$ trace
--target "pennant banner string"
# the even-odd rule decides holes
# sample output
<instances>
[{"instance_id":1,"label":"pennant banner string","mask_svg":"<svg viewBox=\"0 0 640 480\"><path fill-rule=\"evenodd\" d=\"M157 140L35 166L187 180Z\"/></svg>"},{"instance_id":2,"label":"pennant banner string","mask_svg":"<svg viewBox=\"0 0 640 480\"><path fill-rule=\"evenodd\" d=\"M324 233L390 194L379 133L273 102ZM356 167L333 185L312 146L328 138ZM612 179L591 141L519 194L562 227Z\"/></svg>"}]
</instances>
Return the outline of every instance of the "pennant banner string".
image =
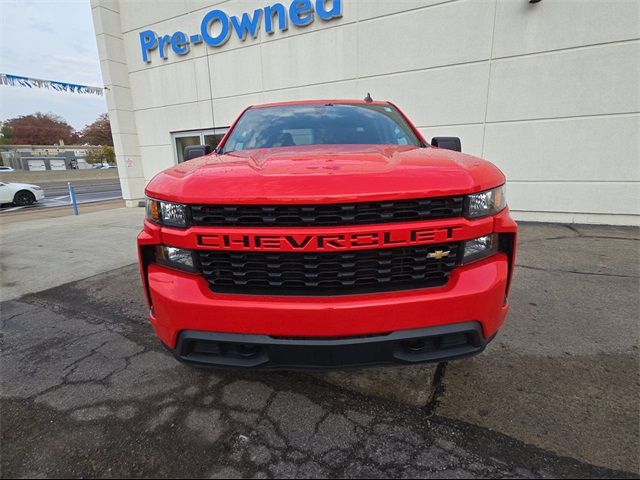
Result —
<instances>
[{"instance_id":1,"label":"pennant banner string","mask_svg":"<svg viewBox=\"0 0 640 480\"><path fill-rule=\"evenodd\" d=\"M0 73L0 85L27 87L28 88L43 88L82 94L92 94L100 96L103 96L104 90L103 88L91 86L81 85L55 81L24 77L8 74Z\"/></svg>"}]
</instances>

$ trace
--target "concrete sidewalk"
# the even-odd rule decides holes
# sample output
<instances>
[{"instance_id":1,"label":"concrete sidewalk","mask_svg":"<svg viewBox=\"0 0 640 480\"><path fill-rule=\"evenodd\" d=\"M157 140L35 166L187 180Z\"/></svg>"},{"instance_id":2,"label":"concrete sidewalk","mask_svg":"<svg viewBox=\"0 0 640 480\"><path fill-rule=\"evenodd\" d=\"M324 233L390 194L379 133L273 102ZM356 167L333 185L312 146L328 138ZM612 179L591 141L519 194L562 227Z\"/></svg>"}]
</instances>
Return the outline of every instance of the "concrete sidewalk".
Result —
<instances>
[{"instance_id":1,"label":"concrete sidewalk","mask_svg":"<svg viewBox=\"0 0 640 480\"><path fill-rule=\"evenodd\" d=\"M143 208L120 208L109 210L64 217L4 223L0 227L0 271L1 275L0 292L0 301L14 299L26 294L37 292L78 280L134 263L137 258L135 237L142 227L144 212Z\"/></svg>"},{"instance_id":2,"label":"concrete sidewalk","mask_svg":"<svg viewBox=\"0 0 640 480\"><path fill-rule=\"evenodd\" d=\"M73 211L70 205L42 208L33 208L29 207L24 209L0 212L0 225L8 225L14 223L30 222L34 220L56 218L73 216ZM111 200L88 203L79 204L78 207L80 215L108 210L113 210L125 207L125 201L121 199ZM2 229L0 226L0 233Z\"/></svg>"}]
</instances>

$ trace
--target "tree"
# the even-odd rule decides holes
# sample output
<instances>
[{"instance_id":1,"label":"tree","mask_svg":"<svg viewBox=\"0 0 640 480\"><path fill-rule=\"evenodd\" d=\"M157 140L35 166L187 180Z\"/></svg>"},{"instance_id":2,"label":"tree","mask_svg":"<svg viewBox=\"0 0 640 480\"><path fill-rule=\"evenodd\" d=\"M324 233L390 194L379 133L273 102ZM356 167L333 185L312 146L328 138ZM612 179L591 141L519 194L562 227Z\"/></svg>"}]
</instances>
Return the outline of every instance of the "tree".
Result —
<instances>
[{"instance_id":1,"label":"tree","mask_svg":"<svg viewBox=\"0 0 640 480\"><path fill-rule=\"evenodd\" d=\"M113 146L113 141L110 122L109 119L108 114L103 113L92 123L85 126L85 127L80 134L80 138L83 144L96 145L106 145Z\"/></svg>"},{"instance_id":2,"label":"tree","mask_svg":"<svg viewBox=\"0 0 640 480\"><path fill-rule=\"evenodd\" d=\"M4 123L0 123L1 127L0 128L0 145L10 145L12 142L12 130L10 126L5 121Z\"/></svg>"},{"instance_id":3,"label":"tree","mask_svg":"<svg viewBox=\"0 0 640 480\"><path fill-rule=\"evenodd\" d=\"M112 164L115 163L115 153L113 147L104 145L99 148L95 148L90 150L85 158L85 161L90 164L104 163L108 163Z\"/></svg>"},{"instance_id":4,"label":"tree","mask_svg":"<svg viewBox=\"0 0 640 480\"><path fill-rule=\"evenodd\" d=\"M8 127L11 132L11 144L16 145L52 145L56 144L61 140L66 144L74 144L78 142L79 138L72 126L67 123L64 119L51 113L44 113L38 112L30 115L21 116L5 121L3 127L3 135L4 133L4 128Z\"/></svg>"}]
</instances>

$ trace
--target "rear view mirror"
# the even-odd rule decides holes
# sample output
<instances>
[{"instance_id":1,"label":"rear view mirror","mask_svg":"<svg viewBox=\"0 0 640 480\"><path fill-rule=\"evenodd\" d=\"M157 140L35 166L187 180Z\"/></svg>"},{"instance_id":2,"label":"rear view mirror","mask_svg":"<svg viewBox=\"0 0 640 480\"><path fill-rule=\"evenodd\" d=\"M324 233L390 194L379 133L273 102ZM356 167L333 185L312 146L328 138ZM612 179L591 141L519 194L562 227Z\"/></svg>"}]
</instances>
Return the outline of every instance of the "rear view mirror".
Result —
<instances>
[{"instance_id":1,"label":"rear view mirror","mask_svg":"<svg viewBox=\"0 0 640 480\"><path fill-rule=\"evenodd\" d=\"M212 149L210 145L197 145L185 147L183 153L183 157L184 161L187 161L204 156L212 153Z\"/></svg>"},{"instance_id":2,"label":"rear view mirror","mask_svg":"<svg viewBox=\"0 0 640 480\"><path fill-rule=\"evenodd\" d=\"M434 137L431 142L432 146L439 148L446 149L454 151L461 152L461 141L459 137Z\"/></svg>"}]
</instances>

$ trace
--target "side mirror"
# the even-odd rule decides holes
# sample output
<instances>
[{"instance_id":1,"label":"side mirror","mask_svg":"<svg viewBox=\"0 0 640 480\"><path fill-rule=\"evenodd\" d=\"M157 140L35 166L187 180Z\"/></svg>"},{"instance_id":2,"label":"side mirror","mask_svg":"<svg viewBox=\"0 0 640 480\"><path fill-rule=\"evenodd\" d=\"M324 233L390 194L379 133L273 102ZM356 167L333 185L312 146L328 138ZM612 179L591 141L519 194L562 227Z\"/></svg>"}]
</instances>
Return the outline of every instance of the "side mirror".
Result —
<instances>
[{"instance_id":1,"label":"side mirror","mask_svg":"<svg viewBox=\"0 0 640 480\"><path fill-rule=\"evenodd\" d=\"M431 142L434 147L451 150L455 151L460 152L462 151L461 146L461 142L460 138L456 137L434 137Z\"/></svg>"},{"instance_id":2,"label":"side mirror","mask_svg":"<svg viewBox=\"0 0 640 480\"><path fill-rule=\"evenodd\" d=\"M184 161L187 161L204 156L212 153L212 149L210 145L197 145L185 147L183 153L183 157Z\"/></svg>"}]
</instances>

